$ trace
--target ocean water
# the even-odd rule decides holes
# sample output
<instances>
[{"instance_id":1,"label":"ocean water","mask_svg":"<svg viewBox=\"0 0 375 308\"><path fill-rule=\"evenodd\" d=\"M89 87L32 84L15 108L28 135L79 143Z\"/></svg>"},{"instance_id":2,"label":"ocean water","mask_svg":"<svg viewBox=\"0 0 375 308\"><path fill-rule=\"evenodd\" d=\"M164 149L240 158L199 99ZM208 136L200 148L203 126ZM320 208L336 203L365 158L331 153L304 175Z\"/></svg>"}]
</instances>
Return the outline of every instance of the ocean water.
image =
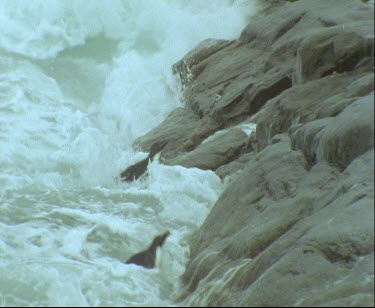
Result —
<instances>
[{"instance_id":1,"label":"ocean water","mask_svg":"<svg viewBox=\"0 0 375 308\"><path fill-rule=\"evenodd\" d=\"M204 220L223 188L221 181L213 172L162 165L156 160L149 166L149 177L133 183L121 183L115 179L126 166L146 157L147 153L137 152L131 147L134 140L160 123L174 108L182 105L178 80L172 75L171 66L201 41L207 38L235 39L257 9L253 0L0 0L0 306L173 306L175 297L179 290L179 280L189 256L188 237ZM167 230L171 232L158 256L157 268L150 270L124 263L129 256L146 248L155 236Z\"/></svg>"}]
</instances>

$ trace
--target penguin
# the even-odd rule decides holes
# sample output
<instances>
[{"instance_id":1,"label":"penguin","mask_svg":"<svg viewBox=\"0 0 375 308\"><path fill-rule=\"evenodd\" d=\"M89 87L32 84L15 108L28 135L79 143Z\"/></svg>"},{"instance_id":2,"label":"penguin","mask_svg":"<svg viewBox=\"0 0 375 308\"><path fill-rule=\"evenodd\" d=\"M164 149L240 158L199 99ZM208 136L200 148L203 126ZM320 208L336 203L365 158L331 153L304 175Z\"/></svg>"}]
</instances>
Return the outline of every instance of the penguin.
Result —
<instances>
[{"instance_id":1,"label":"penguin","mask_svg":"<svg viewBox=\"0 0 375 308\"><path fill-rule=\"evenodd\" d=\"M151 147L150 153L149 153L148 157L135 164L130 166L121 173L121 180L131 182L136 180L144 174L147 169L149 163L153 160L154 156L158 153L166 146L168 142L164 140L160 141L158 141L154 143Z\"/></svg>"},{"instance_id":2,"label":"penguin","mask_svg":"<svg viewBox=\"0 0 375 308\"><path fill-rule=\"evenodd\" d=\"M150 269L155 267L156 252L157 248L162 246L164 243L166 239L170 234L170 233L171 232L167 231L166 232L162 234L155 237L149 248L136 254L135 254L129 258L126 262L126 264L135 264Z\"/></svg>"}]
</instances>

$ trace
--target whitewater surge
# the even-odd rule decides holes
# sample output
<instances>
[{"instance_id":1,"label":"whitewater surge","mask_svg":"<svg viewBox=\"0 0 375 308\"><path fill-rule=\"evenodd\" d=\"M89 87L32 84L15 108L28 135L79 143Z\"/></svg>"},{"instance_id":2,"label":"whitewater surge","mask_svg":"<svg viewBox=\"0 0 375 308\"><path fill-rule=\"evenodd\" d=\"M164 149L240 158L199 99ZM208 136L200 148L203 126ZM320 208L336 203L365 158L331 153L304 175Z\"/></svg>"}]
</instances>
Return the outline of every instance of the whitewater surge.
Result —
<instances>
[{"instance_id":1,"label":"whitewater surge","mask_svg":"<svg viewBox=\"0 0 375 308\"><path fill-rule=\"evenodd\" d=\"M0 306L171 306L178 289L178 278L183 273L189 252L186 239L203 221L222 190L222 182L213 172L162 165L156 159L149 167L149 177L134 183L120 183L116 178L125 167L146 157L147 153L137 152L132 149L133 141L157 125L176 107L182 105L178 82L171 72L171 66L198 43L206 38L235 39L255 10L253 1L171 0L113 0L109 1L73 0L26 1L4 0L0 3L0 260ZM130 255L144 249L154 237L168 229L171 233L158 257L158 268L150 270L123 263Z\"/></svg>"}]
</instances>

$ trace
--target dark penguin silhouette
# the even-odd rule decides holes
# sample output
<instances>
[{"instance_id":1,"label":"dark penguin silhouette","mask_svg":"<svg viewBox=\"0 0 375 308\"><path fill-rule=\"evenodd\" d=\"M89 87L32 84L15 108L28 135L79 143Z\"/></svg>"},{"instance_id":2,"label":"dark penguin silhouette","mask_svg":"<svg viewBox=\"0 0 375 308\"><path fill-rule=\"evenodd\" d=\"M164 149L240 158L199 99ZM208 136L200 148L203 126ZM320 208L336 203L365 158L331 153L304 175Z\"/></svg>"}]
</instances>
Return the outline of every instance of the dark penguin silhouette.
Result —
<instances>
[{"instance_id":1,"label":"dark penguin silhouette","mask_svg":"<svg viewBox=\"0 0 375 308\"><path fill-rule=\"evenodd\" d=\"M123 181L127 181L129 182L137 180L138 178L144 174L147 169L149 162L153 160L154 156L158 153L165 147L168 142L164 140L156 142L151 146L151 148L150 152L148 156L148 157L141 161L135 164L130 166L121 173L121 180Z\"/></svg>"},{"instance_id":2,"label":"dark penguin silhouette","mask_svg":"<svg viewBox=\"0 0 375 308\"><path fill-rule=\"evenodd\" d=\"M166 239L170 234L170 233L171 232L167 231L161 235L155 237L152 243L149 247L149 248L130 257L126 262L126 264L134 264L145 267L146 268L154 268L155 264L156 251L158 247L161 247Z\"/></svg>"}]
</instances>

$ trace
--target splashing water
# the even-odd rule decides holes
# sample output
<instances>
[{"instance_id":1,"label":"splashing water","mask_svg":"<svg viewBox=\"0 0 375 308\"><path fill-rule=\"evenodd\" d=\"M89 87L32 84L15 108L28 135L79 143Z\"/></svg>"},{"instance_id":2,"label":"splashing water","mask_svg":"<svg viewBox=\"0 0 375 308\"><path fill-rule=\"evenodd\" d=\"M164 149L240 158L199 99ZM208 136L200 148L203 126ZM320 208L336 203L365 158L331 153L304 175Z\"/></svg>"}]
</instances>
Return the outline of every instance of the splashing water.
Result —
<instances>
[{"instance_id":1,"label":"splashing water","mask_svg":"<svg viewBox=\"0 0 375 308\"><path fill-rule=\"evenodd\" d=\"M179 276L183 273L189 252L187 236L201 224L222 190L222 184L214 172L160 165L156 160L149 166L149 176L141 182L119 183L113 180L126 166L144 158L147 154L132 150L132 141L157 125L176 107L182 105L178 83L172 75L171 66L202 40L208 38L233 39L238 37L247 20L255 11L253 0L231 1L227 0L162 0L158 1L140 0L64 0L35 1L3 0L0 5L0 282L0 306L171 306L178 287ZM155 236L167 230L171 231L158 259L158 267L151 270L123 263L130 255L146 248Z\"/></svg>"}]
</instances>

